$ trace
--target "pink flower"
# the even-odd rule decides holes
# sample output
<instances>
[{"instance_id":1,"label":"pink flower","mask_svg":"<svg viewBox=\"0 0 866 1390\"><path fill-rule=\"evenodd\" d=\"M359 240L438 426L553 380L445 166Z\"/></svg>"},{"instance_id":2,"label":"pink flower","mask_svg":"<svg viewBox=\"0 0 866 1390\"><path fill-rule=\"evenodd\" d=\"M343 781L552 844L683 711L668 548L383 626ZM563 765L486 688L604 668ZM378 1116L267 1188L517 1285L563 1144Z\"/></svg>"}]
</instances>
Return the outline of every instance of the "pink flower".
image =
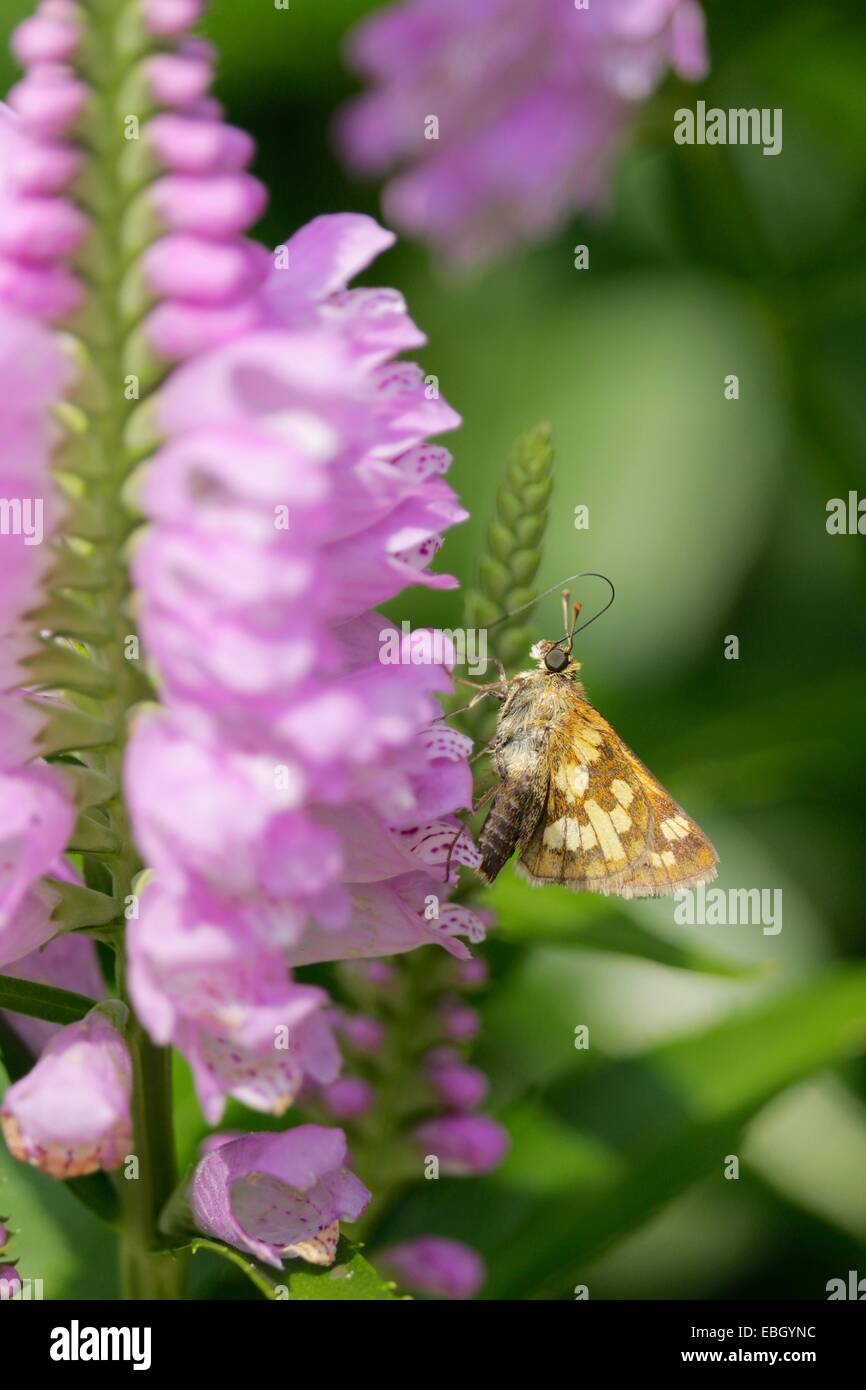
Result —
<instances>
[{"instance_id":1,"label":"pink flower","mask_svg":"<svg viewBox=\"0 0 866 1390\"><path fill-rule=\"evenodd\" d=\"M21 979L44 983L100 1000L105 991L93 941L80 933L66 932L55 936L46 945L2 966L2 973ZM50 1038L59 1031L59 1026L26 1016L7 1012L2 1015L5 1021L23 1041L34 1055L38 1055ZM25 907L19 911L19 917L28 915Z\"/></svg>"},{"instance_id":2,"label":"pink flower","mask_svg":"<svg viewBox=\"0 0 866 1390\"><path fill-rule=\"evenodd\" d=\"M377 1268L391 1274L400 1284L413 1291L448 1299L462 1300L474 1297L483 1283L486 1276L484 1261L476 1251L462 1243L448 1238L433 1236L423 1236L388 1247L376 1257Z\"/></svg>"},{"instance_id":3,"label":"pink flower","mask_svg":"<svg viewBox=\"0 0 866 1390\"><path fill-rule=\"evenodd\" d=\"M59 859L65 849L74 821L74 810L66 796L60 775L46 766L30 765L17 772L0 774L0 966L27 954L48 940L57 930L50 917L58 899L49 886L38 884L42 876L60 870Z\"/></svg>"},{"instance_id":4,"label":"pink flower","mask_svg":"<svg viewBox=\"0 0 866 1390\"><path fill-rule=\"evenodd\" d=\"M412 1135L414 1142L427 1154L437 1157L442 1172L455 1175L479 1175L487 1172L500 1164L508 1149L509 1142L507 1132L496 1122L486 1116L466 1115L444 1115L431 1118L415 1128Z\"/></svg>"},{"instance_id":5,"label":"pink flower","mask_svg":"<svg viewBox=\"0 0 866 1390\"><path fill-rule=\"evenodd\" d=\"M359 1077L346 1077L337 1080L323 1090L322 1098L327 1109L334 1118L341 1121L354 1121L363 1117L372 1107L375 1097L374 1090L370 1083Z\"/></svg>"},{"instance_id":6,"label":"pink flower","mask_svg":"<svg viewBox=\"0 0 866 1390\"><path fill-rule=\"evenodd\" d=\"M360 1014L348 1015L340 1011L335 1011L334 1023L338 1032L353 1049L362 1053L376 1053L381 1049L387 1034L386 1026L378 1019ZM377 965L381 962L370 962Z\"/></svg>"},{"instance_id":7,"label":"pink flower","mask_svg":"<svg viewBox=\"0 0 866 1390\"><path fill-rule=\"evenodd\" d=\"M51 557L50 542L58 522L60 500L50 469L52 438L48 412L58 395L64 373L59 350L45 330L0 305L0 372L4 384L0 406L0 437L4 443L0 464L0 502L4 511L0 531L0 693L26 681L25 659L38 648L37 633L25 616L38 606ZM5 741L4 727L14 715L7 698L0 706L0 748ZM3 132L7 121L0 108L0 209L3 205ZM13 765L4 753L4 766Z\"/></svg>"},{"instance_id":8,"label":"pink flower","mask_svg":"<svg viewBox=\"0 0 866 1390\"><path fill-rule=\"evenodd\" d=\"M156 1042L178 1046L190 1062L200 1102L208 1123L219 1123L228 1094L254 1109L279 1115L293 1102L306 1077L322 1085L335 1081L340 1069L340 1055L323 1011L328 1001L324 990L292 982L279 953L260 948L250 936L242 937L224 907L200 894L186 906L152 886L143 895L141 920L130 924L128 935L131 993L136 1012Z\"/></svg>"},{"instance_id":9,"label":"pink flower","mask_svg":"<svg viewBox=\"0 0 866 1390\"><path fill-rule=\"evenodd\" d=\"M281 1133L253 1134L226 1142L210 1150L198 1163L191 1185L190 1201L196 1224L204 1234L220 1239L279 1269L284 1258L301 1258L313 1264L330 1265L335 1260L341 1221L357 1221L371 1197L364 1185L345 1167L346 1145L342 1131L304 1125Z\"/></svg>"},{"instance_id":10,"label":"pink flower","mask_svg":"<svg viewBox=\"0 0 866 1390\"><path fill-rule=\"evenodd\" d=\"M98 1007L80 1022L65 1027L51 1038L33 1069L7 1090L0 1112L3 1133L11 1155L63 1180L119 1167L130 1150L132 1140L130 1110L132 1068L125 1041Z\"/></svg>"},{"instance_id":11,"label":"pink flower","mask_svg":"<svg viewBox=\"0 0 866 1390\"><path fill-rule=\"evenodd\" d=\"M435 1058L428 1066L429 1077L438 1098L444 1106L457 1111L474 1110L485 1098L488 1088L487 1078L481 1070L456 1059L441 1060Z\"/></svg>"},{"instance_id":12,"label":"pink flower","mask_svg":"<svg viewBox=\"0 0 866 1390\"><path fill-rule=\"evenodd\" d=\"M10 1264L0 1264L0 1301L11 1301L21 1291L22 1285L20 1276L14 1266Z\"/></svg>"},{"instance_id":13,"label":"pink flower","mask_svg":"<svg viewBox=\"0 0 866 1390\"><path fill-rule=\"evenodd\" d=\"M348 60L370 83L369 91L349 106L339 125L339 139L349 161L361 172L377 175L398 168L384 195L387 218L409 233L428 240L449 258L461 262L487 260L550 233L575 209L598 203L606 194L610 168L641 102L653 93L669 67L688 80L701 79L707 68L703 12L695 0L605 0L578 10L569 0L528 4L523 0L410 0L375 12L351 33Z\"/></svg>"},{"instance_id":14,"label":"pink flower","mask_svg":"<svg viewBox=\"0 0 866 1390\"><path fill-rule=\"evenodd\" d=\"M68 783L59 769L50 769L37 759L37 741L44 720L37 701L28 702L20 688L28 683L27 660L40 649L38 623L28 616L38 610L52 557L51 542L58 523L61 501L50 471L52 436L48 412L61 387L65 372L58 347L46 331L0 304L0 372L4 384L0 406L0 507L3 513L0 528L0 970L44 944L58 929L51 919L59 898L41 879L46 875L67 876L62 860L76 817ZM17 215L13 206L7 223L7 135L12 119L0 108L0 219L9 232Z\"/></svg>"}]
</instances>

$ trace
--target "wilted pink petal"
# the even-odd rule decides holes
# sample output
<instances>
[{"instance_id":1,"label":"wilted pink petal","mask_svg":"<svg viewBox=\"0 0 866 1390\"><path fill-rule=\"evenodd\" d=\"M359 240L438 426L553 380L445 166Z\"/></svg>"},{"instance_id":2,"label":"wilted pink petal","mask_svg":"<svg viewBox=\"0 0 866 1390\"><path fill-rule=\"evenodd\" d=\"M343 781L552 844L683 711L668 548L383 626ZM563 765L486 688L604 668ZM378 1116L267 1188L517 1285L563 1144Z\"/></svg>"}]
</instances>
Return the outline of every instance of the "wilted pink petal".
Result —
<instances>
[{"instance_id":1,"label":"wilted pink petal","mask_svg":"<svg viewBox=\"0 0 866 1390\"><path fill-rule=\"evenodd\" d=\"M191 1207L199 1229L279 1269L284 1258L302 1258L313 1264L331 1265L336 1255L340 1222L357 1220L371 1197L364 1185L345 1167L346 1147L344 1132L313 1125L305 1125L280 1133L254 1134L222 1144L201 1159L195 1171L190 1192Z\"/></svg>"},{"instance_id":2,"label":"wilted pink petal","mask_svg":"<svg viewBox=\"0 0 866 1390\"><path fill-rule=\"evenodd\" d=\"M85 1019L62 1029L51 1038L33 1069L7 1090L0 1111L0 1121L10 1154L55 1177L66 1179L120 1166L131 1147L130 1099L132 1084L132 1068L125 1042L109 1019L97 1009Z\"/></svg>"}]
</instances>

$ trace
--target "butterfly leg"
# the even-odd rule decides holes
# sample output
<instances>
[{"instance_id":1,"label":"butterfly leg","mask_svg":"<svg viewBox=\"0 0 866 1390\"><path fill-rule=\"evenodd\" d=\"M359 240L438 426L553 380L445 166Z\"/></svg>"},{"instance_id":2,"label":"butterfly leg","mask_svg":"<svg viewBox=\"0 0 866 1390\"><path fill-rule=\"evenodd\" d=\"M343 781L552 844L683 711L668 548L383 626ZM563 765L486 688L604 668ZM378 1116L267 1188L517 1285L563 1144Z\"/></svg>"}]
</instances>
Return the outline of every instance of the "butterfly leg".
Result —
<instances>
[{"instance_id":1,"label":"butterfly leg","mask_svg":"<svg viewBox=\"0 0 866 1390\"><path fill-rule=\"evenodd\" d=\"M478 683L462 677L454 677L455 682L472 688L478 691L491 692L499 687L499 682L490 682L483 684Z\"/></svg>"},{"instance_id":2,"label":"butterfly leg","mask_svg":"<svg viewBox=\"0 0 866 1390\"><path fill-rule=\"evenodd\" d=\"M438 716L434 722L438 722L468 711L472 709L485 698L499 690L497 685L486 687L474 687L480 691L467 705L456 710L444 712L442 715ZM471 685L471 682L465 682Z\"/></svg>"},{"instance_id":3,"label":"butterfly leg","mask_svg":"<svg viewBox=\"0 0 866 1390\"><path fill-rule=\"evenodd\" d=\"M480 758L491 750L494 746L496 741L495 735L488 743L474 753L468 760L469 766Z\"/></svg>"},{"instance_id":4,"label":"butterfly leg","mask_svg":"<svg viewBox=\"0 0 866 1390\"><path fill-rule=\"evenodd\" d=\"M500 780L493 784L471 808L471 816L477 814L488 801L492 799L502 784Z\"/></svg>"},{"instance_id":5,"label":"butterfly leg","mask_svg":"<svg viewBox=\"0 0 866 1390\"><path fill-rule=\"evenodd\" d=\"M456 834L449 847L446 860L445 875L445 882L449 882L450 876L452 855L466 827L461 823ZM501 783L497 782L484 793L477 803L471 806L470 814L475 815L497 792Z\"/></svg>"}]
</instances>

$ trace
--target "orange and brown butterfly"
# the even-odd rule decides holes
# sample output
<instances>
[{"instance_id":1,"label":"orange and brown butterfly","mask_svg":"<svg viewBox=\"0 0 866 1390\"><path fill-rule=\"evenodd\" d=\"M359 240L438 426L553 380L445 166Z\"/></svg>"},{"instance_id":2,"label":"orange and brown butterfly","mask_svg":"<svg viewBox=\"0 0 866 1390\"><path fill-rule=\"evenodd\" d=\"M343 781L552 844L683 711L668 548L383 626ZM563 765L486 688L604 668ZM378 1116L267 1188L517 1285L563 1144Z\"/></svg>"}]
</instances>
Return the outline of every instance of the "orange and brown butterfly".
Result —
<instances>
[{"instance_id":1,"label":"orange and brown butterfly","mask_svg":"<svg viewBox=\"0 0 866 1390\"><path fill-rule=\"evenodd\" d=\"M718 857L712 843L590 703L577 677L581 664L572 658L572 642L580 605L575 605L571 632L557 642L541 641L531 649L538 667L484 689L503 700L492 750L500 780L492 792L494 799L478 839L481 879L490 884L514 853L517 857L517 872L534 885L559 884L571 889L632 898L666 895L716 878ZM568 593L562 597L567 614Z\"/></svg>"}]
</instances>

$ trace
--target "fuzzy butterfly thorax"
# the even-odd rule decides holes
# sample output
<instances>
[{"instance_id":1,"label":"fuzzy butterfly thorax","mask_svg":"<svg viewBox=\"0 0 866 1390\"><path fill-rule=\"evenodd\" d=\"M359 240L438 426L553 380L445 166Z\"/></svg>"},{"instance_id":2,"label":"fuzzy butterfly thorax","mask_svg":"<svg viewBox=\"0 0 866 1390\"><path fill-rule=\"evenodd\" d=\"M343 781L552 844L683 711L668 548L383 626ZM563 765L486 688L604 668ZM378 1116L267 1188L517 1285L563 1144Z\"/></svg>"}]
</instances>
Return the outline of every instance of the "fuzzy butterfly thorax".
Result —
<instances>
[{"instance_id":1,"label":"fuzzy butterfly thorax","mask_svg":"<svg viewBox=\"0 0 866 1390\"><path fill-rule=\"evenodd\" d=\"M659 896L714 879L718 857L711 843L587 699L583 686L575 677L581 667L566 648L567 664L557 672L546 663L559 644L542 641L531 649L539 668L521 673L508 682L492 750L500 782L479 838L481 878L491 883L512 854L518 855L517 871L535 885L559 883L575 891L592 891L626 897Z\"/></svg>"}]
</instances>

